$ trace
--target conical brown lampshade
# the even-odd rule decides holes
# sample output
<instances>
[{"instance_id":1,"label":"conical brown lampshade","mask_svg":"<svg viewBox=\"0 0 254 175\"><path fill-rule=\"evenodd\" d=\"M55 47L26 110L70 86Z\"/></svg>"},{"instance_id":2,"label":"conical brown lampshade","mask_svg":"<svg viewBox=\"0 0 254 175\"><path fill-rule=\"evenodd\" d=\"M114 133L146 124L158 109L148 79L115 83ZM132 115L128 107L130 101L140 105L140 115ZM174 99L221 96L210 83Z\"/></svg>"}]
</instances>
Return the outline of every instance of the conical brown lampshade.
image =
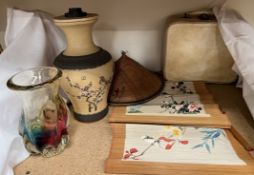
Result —
<instances>
[{"instance_id":1,"label":"conical brown lampshade","mask_svg":"<svg viewBox=\"0 0 254 175\"><path fill-rule=\"evenodd\" d=\"M144 102L149 100L157 95L162 89L164 84L162 78L158 75L148 70L141 65L137 62L127 56L125 52L122 52L122 56L119 59L115 64L115 72L109 95L109 103L116 105L125 105L136 104Z\"/></svg>"}]
</instances>

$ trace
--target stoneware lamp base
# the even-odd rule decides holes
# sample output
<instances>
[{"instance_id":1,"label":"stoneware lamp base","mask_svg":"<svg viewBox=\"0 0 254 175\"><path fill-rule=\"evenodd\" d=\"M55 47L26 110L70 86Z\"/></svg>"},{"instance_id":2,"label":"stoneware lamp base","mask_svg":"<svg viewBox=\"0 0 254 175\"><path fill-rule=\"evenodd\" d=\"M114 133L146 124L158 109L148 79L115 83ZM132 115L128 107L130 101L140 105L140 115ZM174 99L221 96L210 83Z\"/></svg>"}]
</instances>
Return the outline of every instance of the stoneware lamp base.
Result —
<instances>
[{"instance_id":1,"label":"stoneware lamp base","mask_svg":"<svg viewBox=\"0 0 254 175\"><path fill-rule=\"evenodd\" d=\"M94 114L86 115L81 114L74 112L74 115L75 119L79 120L77 121L86 122L92 122L97 121L102 119L107 115L108 111L108 106L100 112Z\"/></svg>"},{"instance_id":2,"label":"stoneware lamp base","mask_svg":"<svg viewBox=\"0 0 254 175\"><path fill-rule=\"evenodd\" d=\"M92 38L92 25L96 22L98 15L84 12L79 8L76 8L68 10L70 11L63 16L55 17L55 24L60 27L63 31L65 33L68 45L66 49L55 59L54 65L62 69L63 75L61 79L61 86L69 98L73 106L74 116L78 121L85 122L91 122L99 120L103 118L107 115L108 109L107 99L111 82L112 81L114 64L111 55L105 50L95 45Z\"/></svg>"}]
</instances>

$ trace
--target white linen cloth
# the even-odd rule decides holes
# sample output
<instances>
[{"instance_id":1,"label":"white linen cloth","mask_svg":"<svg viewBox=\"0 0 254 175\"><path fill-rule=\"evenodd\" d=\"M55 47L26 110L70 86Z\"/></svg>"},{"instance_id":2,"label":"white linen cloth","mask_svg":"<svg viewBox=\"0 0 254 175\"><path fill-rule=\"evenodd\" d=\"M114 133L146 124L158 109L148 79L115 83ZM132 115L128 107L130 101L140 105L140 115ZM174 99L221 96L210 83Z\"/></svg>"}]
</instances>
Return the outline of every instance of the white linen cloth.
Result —
<instances>
[{"instance_id":1,"label":"white linen cloth","mask_svg":"<svg viewBox=\"0 0 254 175\"><path fill-rule=\"evenodd\" d=\"M52 65L54 59L59 53L65 49L66 45L65 37L61 30L55 26L51 17L46 13L39 11L24 11L19 9L9 8L7 11L7 26L5 36L6 47L0 56L0 131L0 143L1 147L0 152L0 175L12 175L13 171L12 168L29 156L29 153L25 150L22 139L18 134L18 122L22 111L21 103L15 92L9 90L6 86L6 82L14 73L33 67L39 66Z\"/></svg>"},{"instance_id":2,"label":"white linen cloth","mask_svg":"<svg viewBox=\"0 0 254 175\"><path fill-rule=\"evenodd\" d=\"M243 88L243 96L251 112L253 117L254 117L254 77L254 29L249 23L244 20L242 16L235 11L231 9L227 9L223 7L215 7L213 10L216 17L218 21L218 25L221 33L225 43L231 54L235 62L233 69L237 72L242 80L241 80Z\"/></svg>"}]
</instances>

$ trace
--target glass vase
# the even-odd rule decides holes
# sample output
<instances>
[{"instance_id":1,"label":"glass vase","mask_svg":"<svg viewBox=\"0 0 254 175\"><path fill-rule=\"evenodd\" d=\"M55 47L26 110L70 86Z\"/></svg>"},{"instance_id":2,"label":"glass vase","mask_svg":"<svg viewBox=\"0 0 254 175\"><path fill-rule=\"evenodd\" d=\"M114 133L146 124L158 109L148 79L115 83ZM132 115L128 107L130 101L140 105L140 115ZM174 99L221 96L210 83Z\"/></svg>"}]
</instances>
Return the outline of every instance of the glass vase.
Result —
<instances>
[{"instance_id":1,"label":"glass vase","mask_svg":"<svg viewBox=\"0 0 254 175\"><path fill-rule=\"evenodd\" d=\"M26 149L30 152L36 154L41 154L45 157L50 157L58 154L63 151L69 139L68 130L69 119L70 113L68 108L66 104L62 98L58 95L59 89L59 80L62 75L61 70L53 67L37 67L31 69L20 72L11 77L7 82L7 86L11 89L17 92L22 101L22 107L23 111L21 117L19 127L19 132L23 139Z\"/></svg>"}]
</instances>

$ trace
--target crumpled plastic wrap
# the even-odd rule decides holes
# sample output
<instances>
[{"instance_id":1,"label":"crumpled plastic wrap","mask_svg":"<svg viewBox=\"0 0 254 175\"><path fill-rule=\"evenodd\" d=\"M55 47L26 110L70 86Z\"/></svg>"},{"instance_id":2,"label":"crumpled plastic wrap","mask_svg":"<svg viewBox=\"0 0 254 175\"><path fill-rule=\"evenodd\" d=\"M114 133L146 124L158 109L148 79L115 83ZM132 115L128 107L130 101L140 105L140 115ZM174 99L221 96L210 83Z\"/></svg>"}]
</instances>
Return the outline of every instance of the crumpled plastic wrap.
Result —
<instances>
[{"instance_id":1,"label":"crumpled plastic wrap","mask_svg":"<svg viewBox=\"0 0 254 175\"><path fill-rule=\"evenodd\" d=\"M234 10L223 7L214 7L213 11L218 21L218 25L222 36L225 43L235 62L233 69L237 72L240 77L240 80L237 86L241 86L243 89L243 96L254 118L254 28L238 13Z\"/></svg>"},{"instance_id":2,"label":"crumpled plastic wrap","mask_svg":"<svg viewBox=\"0 0 254 175\"><path fill-rule=\"evenodd\" d=\"M32 67L41 66L52 65L54 58L65 49L66 45L65 37L61 30L56 27L51 17L43 11L26 11L18 9L10 8L7 11L7 26L5 36L6 47L0 56L0 131L0 143L1 147L0 152L0 175L13 175L13 167L18 164L29 156L29 154L25 149L22 138L18 133L18 125L22 110L22 104L16 93L8 89L5 82L14 74L18 72Z\"/></svg>"}]
</instances>

